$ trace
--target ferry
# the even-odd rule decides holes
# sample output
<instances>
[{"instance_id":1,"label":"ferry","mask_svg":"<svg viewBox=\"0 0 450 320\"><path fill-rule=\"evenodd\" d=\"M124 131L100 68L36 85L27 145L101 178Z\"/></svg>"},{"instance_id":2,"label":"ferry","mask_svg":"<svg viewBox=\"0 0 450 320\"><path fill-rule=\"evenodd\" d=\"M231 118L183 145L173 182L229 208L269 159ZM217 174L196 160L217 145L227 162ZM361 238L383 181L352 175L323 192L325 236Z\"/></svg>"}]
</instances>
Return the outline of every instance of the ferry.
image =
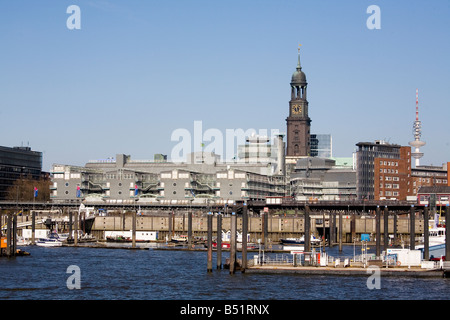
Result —
<instances>
[{"instance_id":1,"label":"ferry","mask_svg":"<svg viewBox=\"0 0 450 320\"><path fill-rule=\"evenodd\" d=\"M300 237L302 238L286 238L280 239L281 244L286 245L304 245L305 241L304 240L304 236ZM310 242L312 246L316 246L320 245L321 241L321 240L317 238L313 235L311 235Z\"/></svg>"}]
</instances>

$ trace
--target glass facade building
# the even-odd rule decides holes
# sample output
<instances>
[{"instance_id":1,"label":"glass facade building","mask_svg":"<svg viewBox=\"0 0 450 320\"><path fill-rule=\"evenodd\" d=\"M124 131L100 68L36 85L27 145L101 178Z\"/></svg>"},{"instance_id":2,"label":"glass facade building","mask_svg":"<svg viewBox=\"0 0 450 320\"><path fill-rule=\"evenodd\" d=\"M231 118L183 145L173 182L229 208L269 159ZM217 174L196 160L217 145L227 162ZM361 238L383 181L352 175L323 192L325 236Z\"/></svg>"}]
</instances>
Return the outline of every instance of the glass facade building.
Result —
<instances>
[{"instance_id":1,"label":"glass facade building","mask_svg":"<svg viewBox=\"0 0 450 320\"><path fill-rule=\"evenodd\" d=\"M310 140L311 144L311 156L313 157L330 158L332 157L332 139L331 134L311 134Z\"/></svg>"},{"instance_id":2,"label":"glass facade building","mask_svg":"<svg viewBox=\"0 0 450 320\"><path fill-rule=\"evenodd\" d=\"M42 152L32 151L30 147L12 147L14 148L0 146L0 200L4 200L6 196L8 188L12 186L15 181L20 178L28 178L38 179L41 177L42 169Z\"/></svg>"}]
</instances>

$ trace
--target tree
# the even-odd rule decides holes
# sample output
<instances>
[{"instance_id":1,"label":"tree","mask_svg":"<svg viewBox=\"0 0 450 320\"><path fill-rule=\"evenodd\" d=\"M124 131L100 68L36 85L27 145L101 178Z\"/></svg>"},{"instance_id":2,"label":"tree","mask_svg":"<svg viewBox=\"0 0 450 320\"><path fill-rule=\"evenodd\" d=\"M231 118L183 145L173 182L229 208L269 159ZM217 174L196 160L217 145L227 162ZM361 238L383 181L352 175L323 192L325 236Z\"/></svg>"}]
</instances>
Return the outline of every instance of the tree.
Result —
<instances>
[{"instance_id":1,"label":"tree","mask_svg":"<svg viewBox=\"0 0 450 320\"><path fill-rule=\"evenodd\" d=\"M6 196L6 200L21 201L33 201L33 200L42 202L50 200L50 190L51 180L47 177L42 177L38 179L34 179L29 176L20 178L15 181L12 186L7 189ZM34 197L34 191L36 187L38 190L36 199Z\"/></svg>"}]
</instances>

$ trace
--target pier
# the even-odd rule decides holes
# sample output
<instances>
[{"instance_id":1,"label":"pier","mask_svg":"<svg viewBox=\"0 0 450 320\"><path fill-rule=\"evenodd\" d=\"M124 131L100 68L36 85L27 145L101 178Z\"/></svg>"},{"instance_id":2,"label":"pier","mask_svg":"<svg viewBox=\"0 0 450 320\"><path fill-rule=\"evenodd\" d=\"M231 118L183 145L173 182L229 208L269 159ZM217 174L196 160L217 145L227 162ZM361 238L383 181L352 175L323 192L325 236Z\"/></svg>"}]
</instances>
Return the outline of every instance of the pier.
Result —
<instances>
[{"instance_id":1,"label":"pier","mask_svg":"<svg viewBox=\"0 0 450 320\"><path fill-rule=\"evenodd\" d=\"M357 274L355 265L342 267L334 265L331 272L329 266L320 266L302 265L292 253L292 265L268 265L265 261L255 264L253 259L248 259L248 252L255 252L247 249L247 234L250 243L256 244L266 252L273 251L281 239L312 234L322 240L323 245L330 247L338 246L342 252L342 246L362 241L363 237L375 247L375 260L380 261L381 253L390 248L400 247L414 249L423 236L424 255L428 255L428 229L429 215L435 209L403 203L393 203L389 206L383 203L301 203L289 201L275 204L242 201L230 206L143 206L137 209L135 205L128 204L109 206L88 207L71 204L37 204L34 209L29 208L27 203L10 205L1 204L0 219L3 234L2 243L2 256L13 256L17 246L14 235L22 235L25 229L32 229L32 234L41 229L55 229L59 232L68 232L74 236L69 238L71 246L80 245L85 240L78 237L78 230L93 237L99 245L93 244L88 245L101 247L106 240L106 232L131 232L129 239L132 248L137 248L143 233L153 232L157 237L145 242L166 243L177 243L187 250L207 250L207 271L212 272L213 240L217 241L217 269L221 269L224 265L222 261L222 251L230 250L230 259L226 263L232 273L237 271L246 272L301 272L313 274L319 272L348 274ZM223 249L221 245L221 231L231 231L230 248ZM313 250L310 242L306 240L303 251L310 254ZM399 267L390 266L382 271L398 274ZM241 250L237 246L236 233L242 234ZM236 251L242 251L242 260L237 263ZM446 262L440 268L446 275L448 267ZM449 220L449 206L445 210L445 221ZM450 248L448 236L446 242L446 256ZM431 274L430 270L417 270L421 273ZM408 268L408 272L415 269Z\"/></svg>"}]
</instances>

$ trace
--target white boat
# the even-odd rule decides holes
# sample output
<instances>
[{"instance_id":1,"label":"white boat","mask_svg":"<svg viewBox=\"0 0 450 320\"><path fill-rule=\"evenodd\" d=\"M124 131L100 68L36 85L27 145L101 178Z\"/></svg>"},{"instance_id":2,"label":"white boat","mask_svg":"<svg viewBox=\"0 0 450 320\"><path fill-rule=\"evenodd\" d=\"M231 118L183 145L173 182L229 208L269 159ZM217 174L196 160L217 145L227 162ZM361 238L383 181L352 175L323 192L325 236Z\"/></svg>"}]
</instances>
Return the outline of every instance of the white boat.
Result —
<instances>
[{"instance_id":1,"label":"white boat","mask_svg":"<svg viewBox=\"0 0 450 320\"><path fill-rule=\"evenodd\" d=\"M52 233L46 238L40 238L37 242L36 240L36 245L46 247L51 247L62 246L62 242L59 238L59 237L56 233Z\"/></svg>"},{"instance_id":2,"label":"white boat","mask_svg":"<svg viewBox=\"0 0 450 320\"><path fill-rule=\"evenodd\" d=\"M304 245L304 236L300 237L302 238L286 238L280 239L280 242L284 245ZM316 246L320 245L321 241L321 240L317 238L313 235L311 235L310 240L311 246Z\"/></svg>"},{"instance_id":3,"label":"white boat","mask_svg":"<svg viewBox=\"0 0 450 320\"><path fill-rule=\"evenodd\" d=\"M32 244L30 243L32 242L28 239L23 238L25 237L19 236L18 236L16 241L16 245L19 246L24 246Z\"/></svg>"},{"instance_id":4,"label":"white boat","mask_svg":"<svg viewBox=\"0 0 450 320\"><path fill-rule=\"evenodd\" d=\"M429 230L429 257L424 257L423 256L424 260L433 259L439 259L443 256L445 256L445 240L446 236L445 227L440 226L436 224L431 228ZM421 244L414 247L419 250L424 251L424 244Z\"/></svg>"}]
</instances>

